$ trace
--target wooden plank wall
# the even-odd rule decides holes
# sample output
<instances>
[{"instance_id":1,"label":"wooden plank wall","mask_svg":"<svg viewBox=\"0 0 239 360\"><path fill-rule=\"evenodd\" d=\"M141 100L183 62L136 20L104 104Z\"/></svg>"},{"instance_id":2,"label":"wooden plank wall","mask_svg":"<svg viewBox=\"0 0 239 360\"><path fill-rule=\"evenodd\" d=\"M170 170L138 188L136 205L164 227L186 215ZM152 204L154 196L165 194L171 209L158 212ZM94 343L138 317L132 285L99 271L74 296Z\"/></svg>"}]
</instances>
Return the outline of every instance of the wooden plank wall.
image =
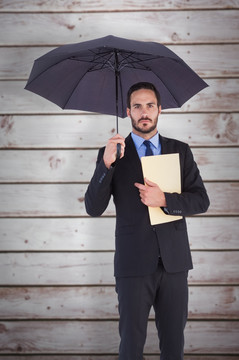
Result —
<instances>
[{"instance_id":1,"label":"wooden plank wall","mask_svg":"<svg viewBox=\"0 0 239 360\"><path fill-rule=\"evenodd\" d=\"M186 330L185 359L204 360L226 360L239 358L239 247L238 230L239 200L238 196L239 176L238 160L239 152L239 97L238 93L239 75L239 34L238 30L239 0L171 0L111 0L86 1L54 0L49 1L1 0L0 5L0 201L0 358L11 360L77 360L116 360L119 341L117 303L114 291L113 265L114 239L114 207L110 205L103 217L94 219L88 217L85 212L83 199L86 188L94 169L97 151L115 131L114 117L61 110L54 105L23 89L34 59L58 45L83 41L110 34L135 39L161 42L181 56L210 86L179 109L165 112L160 118L159 129L163 135L177 138L191 145L210 196L212 206L206 215L187 218L195 269L189 274L190 290L189 319ZM145 360L159 360L157 339L152 313L145 350ZM129 119L120 120L120 133L125 136L130 130Z\"/></svg>"}]
</instances>

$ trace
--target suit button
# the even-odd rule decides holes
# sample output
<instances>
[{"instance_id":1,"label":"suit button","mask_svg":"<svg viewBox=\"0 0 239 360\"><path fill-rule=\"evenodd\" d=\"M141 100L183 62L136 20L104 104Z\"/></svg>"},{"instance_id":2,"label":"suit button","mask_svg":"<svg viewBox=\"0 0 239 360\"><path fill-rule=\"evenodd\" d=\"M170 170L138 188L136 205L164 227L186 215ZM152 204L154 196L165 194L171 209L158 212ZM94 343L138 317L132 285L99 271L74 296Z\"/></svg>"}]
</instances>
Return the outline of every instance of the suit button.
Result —
<instances>
[{"instance_id":1,"label":"suit button","mask_svg":"<svg viewBox=\"0 0 239 360\"><path fill-rule=\"evenodd\" d=\"M103 173L99 180L100 185L103 181L106 175L107 174Z\"/></svg>"}]
</instances>

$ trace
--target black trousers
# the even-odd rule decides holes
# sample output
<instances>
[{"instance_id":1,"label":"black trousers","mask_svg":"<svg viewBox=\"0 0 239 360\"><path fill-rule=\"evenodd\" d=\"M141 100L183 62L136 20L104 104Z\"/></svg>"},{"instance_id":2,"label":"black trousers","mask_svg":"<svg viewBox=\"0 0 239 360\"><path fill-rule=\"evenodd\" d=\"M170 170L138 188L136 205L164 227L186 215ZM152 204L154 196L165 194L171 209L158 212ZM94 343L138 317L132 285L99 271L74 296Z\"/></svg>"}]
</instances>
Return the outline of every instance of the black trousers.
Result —
<instances>
[{"instance_id":1,"label":"black trousers","mask_svg":"<svg viewBox=\"0 0 239 360\"><path fill-rule=\"evenodd\" d=\"M146 339L148 318L151 307L154 306L155 316L155 321L158 333L159 340L160 360L183 360L184 338L184 329L187 321L188 303L188 284L187 282L188 272L170 273L166 272L160 259L157 270L154 274L142 277L124 277L116 278L116 291L118 295L120 320L119 323L119 331L121 340L119 351L119 360L143 360L143 350Z\"/></svg>"}]
</instances>

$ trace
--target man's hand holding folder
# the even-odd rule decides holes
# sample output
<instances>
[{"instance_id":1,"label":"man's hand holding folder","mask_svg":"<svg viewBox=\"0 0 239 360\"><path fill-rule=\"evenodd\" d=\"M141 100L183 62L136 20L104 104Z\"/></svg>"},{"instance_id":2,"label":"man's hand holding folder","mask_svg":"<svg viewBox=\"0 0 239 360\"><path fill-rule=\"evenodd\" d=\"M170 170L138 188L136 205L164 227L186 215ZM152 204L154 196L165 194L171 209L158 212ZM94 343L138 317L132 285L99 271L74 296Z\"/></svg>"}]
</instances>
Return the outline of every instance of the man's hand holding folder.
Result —
<instances>
[{"instance_id":1,"label":"man's hand holding folder","mask_svg":"<svg viewBox=\"0 0 239 360\"><path fill-rule=\"evenodd\" d=\"M139 190L141 200L146 206L155 207L166 207L166 201L164 193L160 188L157 183L155 183L145 178L145 185L139 183L135 183L135 185Z\"/></svg>"}]
</instances>

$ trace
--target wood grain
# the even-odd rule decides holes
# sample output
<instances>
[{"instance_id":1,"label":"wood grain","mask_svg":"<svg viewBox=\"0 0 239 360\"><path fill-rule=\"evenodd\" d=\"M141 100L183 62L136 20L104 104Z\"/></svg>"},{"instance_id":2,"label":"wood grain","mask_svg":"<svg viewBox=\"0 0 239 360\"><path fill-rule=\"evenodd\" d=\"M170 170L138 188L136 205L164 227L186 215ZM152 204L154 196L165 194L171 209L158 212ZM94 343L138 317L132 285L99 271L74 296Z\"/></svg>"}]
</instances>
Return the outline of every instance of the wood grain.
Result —
<instances>
[{"instance_id":1,"label":"wood grain","mask_svg":"<svg viewBox=\"0 0 239 360\"><path fill-rule=\"evenodd\" d=\"M0 254L0 285L14 286L45 285L114 285L113 268L113 260L114 252L98 253L94 252L84 253L68 252L66 253L54 253L54 255L50 253L4 253ZM189 280L190 284L205 284L210 285L215 284L220 285L232 285L239 284L238 274L239 270L239 251L226 251L220 252L214 251L206 252L208 251L200 252L194 251L193 254L194 269L189 272Z\"/></svg>"},{"instance_id":2,"label":"wood grain","mask_svg":"<svg viewBox=\"0 0 239 360\"><path fill-rule=\"evenodd\" d=\"M2 184L0 188L0 195L1 199L0 206L0 217L67 217L76 216L78 217L87 216L84 203L84 196L87 188L87 184ZM211 203L209 209L205 215L221 216L226 215L238 216L239 212L238 190L239 182L211 182L205 184ZM115 216L115 210L112 199L103 215L108 216Z\"/></svg>"},{"instance_id":3,"label":"wood grain","mask_svg":"<svg viewBox=\"0 0 239 360\"><path fill-rule=\"evenodd\" d=\"M168 2L161 0L152 0L145 2L145 0L112 0L106 3L105 1L101 0L96 1L86 0L82 2L67 0L55 0L36 2L28 2L25 0L1 0L0 12L55 12L53 13L62 12L98 12L129 11L152 10L174 10L197 9L235 9L239 7L238 0L227 0L227 2L215 0L208 1L204 0L185 1L183 0L175 0Z\"/></svg>"},{"instance_id":4,"label":"wood grain","mask_svg":"<svg viewBox=\"0 0 239 360\"><path fill-rule=\"evenodd\" d=\"M46 321L36 322L32 321L10 322L5 321L1 323L0 344L0 352L5 354L18 353L22 354L27 353L31 354L36 353L53 353L57 347L58 354L68 353L72 354L76 353L85 354L117 354L119 344L118 323L110 321L99 322L71 321ZM238 354L239 350L238 339L239 322L233 322L213 321L209 322L203 321L199 321L195 322L191 321L187 325L185 332L185 353L198 354L202 353L207 354L218 354L222 353L231 354ZM158 353L158 341L154 322L149 322L147 337L145 348L145 353Z\"/></svg>"},{"instance_id":5,"label":"wood grain","mask_svg":"<svg viewBox=\"0 0 239 360\"><path fill-rule=\"evenodd\" d=\"M115 134L115 117L102 115L71 115L63 113L60 115L5 115L0 116L0 148L5 149L39 149L43 148L53 149L98 148L104 146L109 138ZM203 147L230 147L239 145L239 113L198 113L184 113L168 114L164 113L159 117L158 130L164 136L178 139L188 143L192 146ZM119 132L125 137L131 132L131 122L127 117L126 119L119 119Z\"/></svg>"},{"instance_id":6,"label":"wood grain","mask_svg":"<svg viewBox=\"0 0 239 360\"><path fill-rule=\"evenodd\" d=\"M221 10L199 11L166 11L128 12L120 13L116 12L86 13L0 13L0 20L2 27L0 37L0 45L18 46L33 45L49 45L53 46L84 41L113 34L116 36L140 40L153 41L170 44L205 43L215 43L238 42L238 10ZM142 22L145 26L137 26Z\"/></svg>"},{"instance_id":7,"label":"wood grain","mask_svg":"<svg viewBox=\"0 0 239 360\"><path fill-rule=\"evenodd\" d=\"M68 354L61 355L61 354L56 356L54 355L25 355L27 356L21 355L13 355L7 356L7 360L118 360L118 356L116 355L66 355ZM215 356L211 355L204 355L203 357L200 355L185 355L184 358L186 360L235 360L235 356L233 355L222 355L220 354ZM158 355L144 355L144 360L158 360ZM0 354L0 358L4 359L5 360L5 356Z\"/></svg>"},{"instance_id":8,"label":"wood grain","mask_svg":"<svg viewBox=\"0 0 239 360\"><path fill-rule=\"evenodd\" d=\"M4 172L0 173L0 182L9 183L22 183L27 182L33 183L37 182L46 183L57 182L61 183L66 182L89 182L95 169L98 150L76 150L70 151L66 150L38 151L27 150L23 151L12 151L4 150L0 152L0 168L4 168ZM239 177L239 169L238 164L239 152L239 148L205 149L197 149L193 149L194 156L204 181L236 181Z\"/></svg>"},{"instance_id":9,"label":"wood grain","mask_svg":"<svg viewBox=\"0 0 239 360\"><path fill-rule=\"evenodd\" d=\"M42 251L46 252L51 251L114 251L114 242L115 218L91 218L65 218L64 220L55 218L7 218L0 218L0 251ZM222 218L220 217L193 217L187 218L188 229L190 244L192 250L239 250L239 217L227 217Z\"/></svg>"},{"instance_id":10,"label":"wood grain","mask_svg":"<svg viewBox=\"0 0 239 360\"><path fill-rule=\"evenodd\" d=\"M24 287L0 288L0 319L7 320L60 319L100 320L118 319L118 302L114 286L92 286L90 287L83 286L79 287ZM239 320L239 286L191 286L189 289L189 319L210 319ZM153 309L150 315L151 320L155 317Z\"/></svg>"},{"instance_id":11,"label":"wood grain","mask_svg":"<svg viewBox=\"0 0 239 360\"><path fill-rule=\"evenodd\" d=\"M210 200L210 205L209 209L206 214L209 215L238 215L237 208L237 204L239 204L239 194L238 189L239 183L206 183L205 186L207 190Z\"/></svg>"},{"instance_id":12,"label":"wood grain","mask_svg":"<svg viewBox=\"0 0 239 360\"><path fill-rule=\"evenodd\" d=\"M74 182L89 182L93 174L97 157L98 150L79 150L71 151L63 150L41 151L7 151L0 151L0 167L6 170L0 174L0 182L9 183L22 183L27 182L33 183L37 182L46 183L57 182L61 183ZM238 159L239 157L239 148L213 149L193 149L194 156L204 181L236 181L239 177Z\"/></svg>"},{"instance_id":13,"label":"wood grain","mask_svg":"<svg viewBox=\"0 0 239 360\"><path fill-rule=\"evenodd\" d=\"M74 355L60 354L56 356L54 355L13 355L7 356L7 360L118 360L118 356L116 355ZM203 357L200 355L187 355L187 353L184 357L185 360L235 360L235 356L233 355L222 355L220 354L215 356L211 355L204 355ZM143 360L158 360L158 355L144 355L144 356ZM6 356L0 354L0 359L5 359Z\"/></svg>"}]
</instances>

